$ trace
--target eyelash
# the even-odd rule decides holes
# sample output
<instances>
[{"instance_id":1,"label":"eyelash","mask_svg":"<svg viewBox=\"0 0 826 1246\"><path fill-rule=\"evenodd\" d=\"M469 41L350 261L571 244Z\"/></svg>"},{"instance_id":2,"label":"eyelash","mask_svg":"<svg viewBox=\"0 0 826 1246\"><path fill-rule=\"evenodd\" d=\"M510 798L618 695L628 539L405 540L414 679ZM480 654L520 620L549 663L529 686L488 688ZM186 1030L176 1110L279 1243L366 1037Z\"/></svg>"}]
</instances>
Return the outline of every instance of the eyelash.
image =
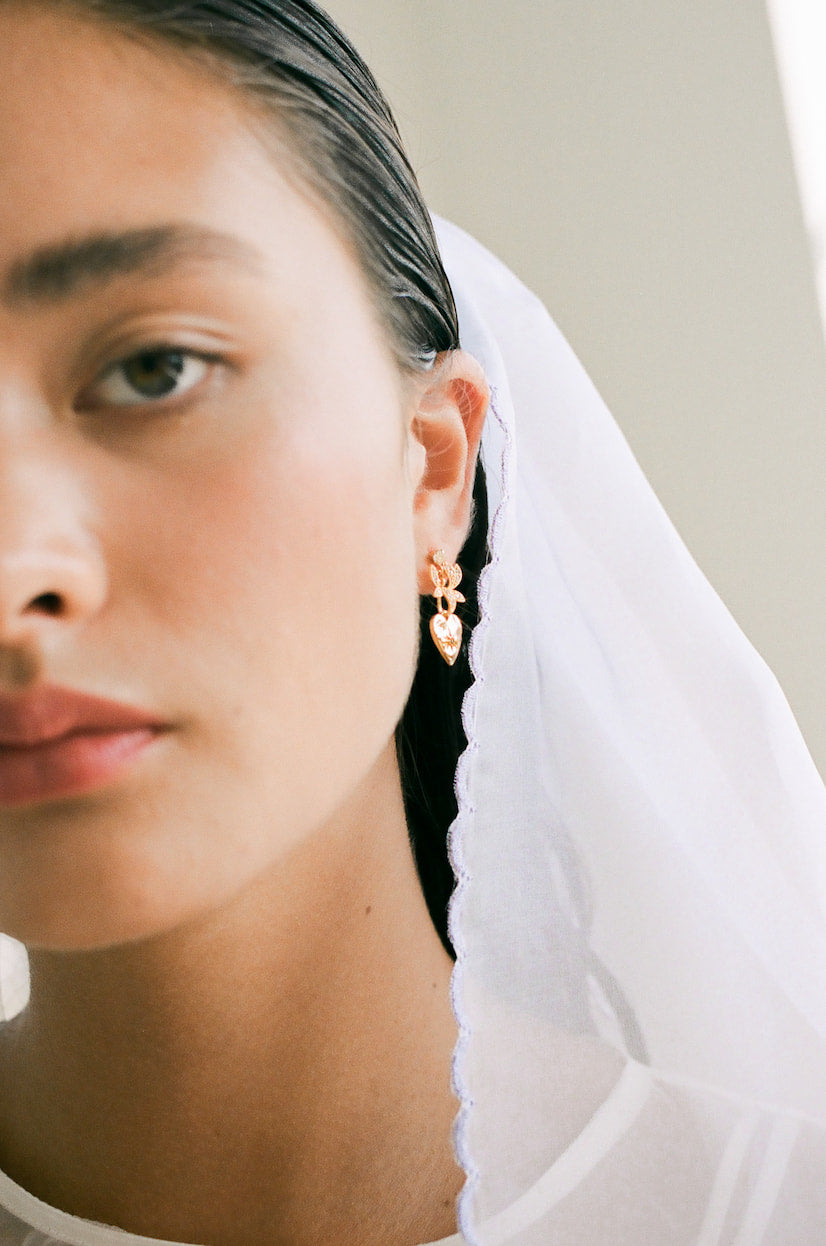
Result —
<instances>
[{"instance_id":1,"label":"eyelash","mask_svg":"<svg viewBox=\"0 0 826 1246\"><path fill-rule=\"evenodd\" d=\"M106 409L146 409L171 406L200 388L215 367L225 362L222 357L209 352L199 351L170 342L159 342L148 344L109 364L75 401L75 409L84 412ZM173 358L180 361L180 367L170 369L169 378L174 387L169 391L140 396L132 383L125 378L124 371L129 365L140 365L142 360L148 365L152 361L169 363ZM121 400L121 396L100 398L94 396L94 391L108 381L117 381L119 374L122 391L132 386L132 399L127 395L126 400ZM176 383L181 376L185 376L192 364L203 364L203 372L181 390ZM146 369L147 376L151 370L147 365ZM163 376L159 380L163 387Z\"/></svg>"}]
</instances>

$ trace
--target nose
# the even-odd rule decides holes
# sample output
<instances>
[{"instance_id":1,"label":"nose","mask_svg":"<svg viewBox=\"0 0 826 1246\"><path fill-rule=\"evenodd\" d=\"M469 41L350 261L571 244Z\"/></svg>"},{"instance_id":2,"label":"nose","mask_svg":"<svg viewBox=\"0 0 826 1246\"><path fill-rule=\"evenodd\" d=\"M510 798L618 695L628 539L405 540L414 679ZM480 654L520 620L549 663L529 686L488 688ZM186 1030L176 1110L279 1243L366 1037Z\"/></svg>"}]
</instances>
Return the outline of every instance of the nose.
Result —
<instances>
[{"instance_id":1,"label":"nose","mask_svg":"<svg viewBox=\"0 0 826 1246\"><path fill-rule=\"evenodd\" d=\"M101 602L101 578L92 563L98 561L78 552L44 544L34 549L4 551L0 557L0 644L13 643L24 633L37 626L37 620L78 620L94 612Z\"/></svg>"},{"instance_id":2,"label":"nose","mask_svg":"<svg viewBox=\"0 0 826 1246\"><path fill-rule=\"evenodd\" d=\"M78 482L68 466L41 455L13 456L7 446L0 446L0 679L24 652L34 655L57 637L98 612L106 598L106 573L100 545L85 521L87 505Z\"/></svg>"}]
</instances>

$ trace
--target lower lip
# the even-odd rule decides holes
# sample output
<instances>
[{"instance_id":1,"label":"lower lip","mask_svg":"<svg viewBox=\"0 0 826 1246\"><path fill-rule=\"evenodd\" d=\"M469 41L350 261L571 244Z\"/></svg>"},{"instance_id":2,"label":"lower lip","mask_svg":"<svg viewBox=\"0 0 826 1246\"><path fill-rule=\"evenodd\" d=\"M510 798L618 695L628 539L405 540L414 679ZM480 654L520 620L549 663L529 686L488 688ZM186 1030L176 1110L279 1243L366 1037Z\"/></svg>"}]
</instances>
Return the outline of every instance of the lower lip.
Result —
<instances>
[{"instance_id":1,"label":"lower lip","mask_svg":"<svg viewBox=\"0 0 826 1246\"><path fill-rule=\"evenodd\" d=\"M112 781L158 737L158 729L148 727L119 731L79 733L31 746L0 746L0 807L8 807L89 792Z\"/></svg>"}]
</instances>

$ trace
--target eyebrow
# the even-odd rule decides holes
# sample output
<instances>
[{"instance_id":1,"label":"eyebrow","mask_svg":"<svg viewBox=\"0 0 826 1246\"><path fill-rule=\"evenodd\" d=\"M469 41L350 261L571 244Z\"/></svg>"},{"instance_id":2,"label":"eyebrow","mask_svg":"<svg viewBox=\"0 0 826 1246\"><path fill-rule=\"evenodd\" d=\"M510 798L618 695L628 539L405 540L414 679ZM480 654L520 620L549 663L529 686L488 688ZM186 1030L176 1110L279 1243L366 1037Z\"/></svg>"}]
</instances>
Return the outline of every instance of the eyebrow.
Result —
<instances>
[{"instance_id":1,"label":"eyebrow","mask_svg":"<svg viewBox=\"0 0 826 1246\"><path fill-rule=\"evenodd\" d=\"M124 275L161 276L169 267L189 260L228 261L249 268L261 268L263 257L255 247L236 236L189 223L174 223L118 232L99 232L42 246L12 264L0 283L0 302L12 309L56 302L84 293Z\"/></svg>"}]
</instances>

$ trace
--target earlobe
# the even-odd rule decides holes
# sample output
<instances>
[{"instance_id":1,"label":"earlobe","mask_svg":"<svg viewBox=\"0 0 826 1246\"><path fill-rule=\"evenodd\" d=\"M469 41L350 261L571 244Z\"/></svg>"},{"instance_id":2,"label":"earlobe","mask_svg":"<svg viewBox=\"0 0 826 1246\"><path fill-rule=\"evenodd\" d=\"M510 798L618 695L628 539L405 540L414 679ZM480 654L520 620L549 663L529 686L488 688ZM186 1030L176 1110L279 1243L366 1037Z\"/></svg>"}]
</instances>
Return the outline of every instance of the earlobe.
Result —
<instances>
[{"instance_id":1,"label":"earlobe","mask_svg":"<svg viewBox=\"0 0 826 1246\"><path fill-rule=\"evenodd\" d=\"M439 357L425 388L421 392L411 425L412 435L425 450L425 465L414 499L419 589L420 593L432 593L428 559L434 549L443 549L448 559L454 563L469 528L477 455L489 399L489 389L482 368L474 358L462 349Z\"/></svg>"}]
</instances>

